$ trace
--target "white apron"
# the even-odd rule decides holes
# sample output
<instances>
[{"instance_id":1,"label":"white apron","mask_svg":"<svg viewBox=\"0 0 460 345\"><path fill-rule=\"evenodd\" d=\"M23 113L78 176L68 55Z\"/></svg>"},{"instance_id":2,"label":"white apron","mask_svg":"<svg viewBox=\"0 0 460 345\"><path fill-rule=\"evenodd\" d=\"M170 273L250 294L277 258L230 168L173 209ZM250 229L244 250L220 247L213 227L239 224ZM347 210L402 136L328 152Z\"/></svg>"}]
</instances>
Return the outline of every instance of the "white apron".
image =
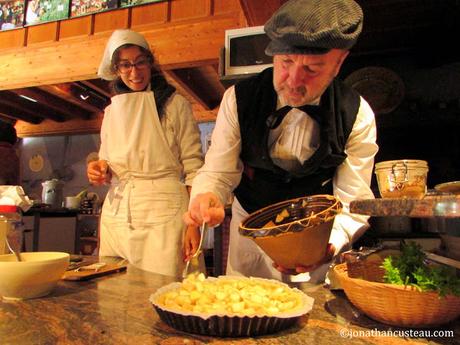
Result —
<instances>
[{"instance_id":1,"label":"white apron","mask_svg":"<svg viewBox=\"0 0 460 345\"><path fill-rule=\"evenodd\" d=\"M296 275L286 275L273 268L273 260L267 255L263 251L257 244L250 239L240 235L238 230L240 224L248 215L235 197L232 206L232 216L230 224L229 237L229 248L226 275L233 275L250 276L280 280L286 282L304 282L319 283L324 281L327 272L330 265L328 264L321 265L318 269L309 273L305 273Z\"/></svg>"},{"instance_id":2,"label":"white apron","mask_svg":"<svg viewBox=\"0 0 460 345\"><path fill-rule=\"evenodd\" d=\"M182 214L186 211L188 203L188 194L185 186L181 181L181 167L177 158L173 156L163 131L158 115L152 90L113 96L111 104L104 115L103 134L101 147L113 173L112 184L103 205L100 230L100 256L117 256L125 258L132 264L142 269L171 276L179 276L183 268L182 253L181 249L185 226L182 220Z\"/></svg>"}]
</instances>

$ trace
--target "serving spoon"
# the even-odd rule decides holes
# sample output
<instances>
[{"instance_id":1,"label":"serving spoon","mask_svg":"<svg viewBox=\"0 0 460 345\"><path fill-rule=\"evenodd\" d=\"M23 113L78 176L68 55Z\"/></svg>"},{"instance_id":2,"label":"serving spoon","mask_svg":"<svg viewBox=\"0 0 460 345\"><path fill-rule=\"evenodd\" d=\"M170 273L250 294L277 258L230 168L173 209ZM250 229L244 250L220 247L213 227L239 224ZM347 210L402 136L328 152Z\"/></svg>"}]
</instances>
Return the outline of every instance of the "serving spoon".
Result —
<instances>
[{"instance_id":1,"label":"serving spoon","mask_svg":"<svg viewBox=\"0 0 460 345\"><path fill-rule=\"evenodd\" d=\"M7 235L5 239L6 241L7 247L9 248L10 252L14 253L18 262L22 261L20 256L20 252L13 249L8 240L8 236Z\"/></svg>"}]
</instances>

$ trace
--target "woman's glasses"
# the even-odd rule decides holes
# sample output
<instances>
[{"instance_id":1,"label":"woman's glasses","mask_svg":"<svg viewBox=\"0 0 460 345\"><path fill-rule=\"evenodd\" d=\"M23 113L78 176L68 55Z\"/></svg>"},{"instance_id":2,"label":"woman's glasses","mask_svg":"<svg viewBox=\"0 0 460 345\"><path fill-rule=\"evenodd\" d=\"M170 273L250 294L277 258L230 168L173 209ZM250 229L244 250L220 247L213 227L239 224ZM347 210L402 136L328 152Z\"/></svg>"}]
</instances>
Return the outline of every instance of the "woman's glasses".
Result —
<instances>
[{"instance_id":1,"label":"woman's glasses","mask_svg":"<svg viewBox=\"0 0 460 345\"><path fill-rule=\"evenodd\" d=\"M133 66L134 67L138 70L144 70L148 69L151 65L150 60L148 59L143 59L133 63L126 61L121 62L117 64L117 69L119 73L124 74L129 74L132 70Z\"/></svg>"}]
</instances>

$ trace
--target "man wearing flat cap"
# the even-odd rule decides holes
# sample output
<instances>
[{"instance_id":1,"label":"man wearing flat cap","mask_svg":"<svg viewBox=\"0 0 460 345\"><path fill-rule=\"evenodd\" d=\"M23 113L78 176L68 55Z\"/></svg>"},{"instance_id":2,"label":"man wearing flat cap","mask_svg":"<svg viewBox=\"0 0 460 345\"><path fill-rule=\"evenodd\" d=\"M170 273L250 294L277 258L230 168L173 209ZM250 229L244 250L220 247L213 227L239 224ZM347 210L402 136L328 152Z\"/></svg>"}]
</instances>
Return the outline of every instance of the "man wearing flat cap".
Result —
<instances>
[{"instance_id":1,"label":"man wearing flat cap","mask_svg":"<svg viewBox=\"0 0 460 345\"><path fill-rule=\"evenodd\" d=\"M359 5L352 0L291 0L283 5L265 24L265 31L271 40L265 52L273 57L273 67L240 82L226 91L221 104L205 163L194 180L189 210L184 216L185 222L197 225L205 221L212 226L220 223L224 217L224 205L233 191L235 197L233 202L227 274L264 277L290 281L307 280L314 282L323 280L333 256L346 249L368 228L367 217L349 213L349 202L355 199L369 199L374 197L370 187L374 157L377 152L375 119L372 109L363 98L336 78L344 61L362 30L363 13ZM315 265L306 266L299 262L295 270L288 270L277 265L251 240L239 235L238 228L241 221L251 213L262 208L286 200L315 194L332 194L342 202L343 210L335 219L326 256Z\"/></svg>"}]
</instances>

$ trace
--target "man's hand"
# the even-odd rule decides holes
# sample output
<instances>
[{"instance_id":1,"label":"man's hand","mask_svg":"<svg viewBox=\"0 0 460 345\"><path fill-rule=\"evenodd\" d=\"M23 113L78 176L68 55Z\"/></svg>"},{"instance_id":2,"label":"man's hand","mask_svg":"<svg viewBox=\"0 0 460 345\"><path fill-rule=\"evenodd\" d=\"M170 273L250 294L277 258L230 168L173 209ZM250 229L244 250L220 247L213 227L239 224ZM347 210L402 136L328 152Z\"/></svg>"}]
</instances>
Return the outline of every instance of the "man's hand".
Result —
<instances>
[{"instance_id":1,"label":"man's hand","mask_svg":"<svg viewBox=\"0 0 460 345\"><path fill-rule=\"evenodd\" d=\"M205 222L211 227L215 226L221 223L225 217L225 213L224 208L218 197L214 194L210 192L202 194L198 194L191 202L189 206L189 210L184 214L183 219L187 225L200 226Z\"/></svg>"},{"instance_id":2,"label":"man's hand","mask_svg":"<svg viewBox=\"0 0 460 345\"><path fill-rule=\"evenodd\" d=\"M188 261L195 253L199 245L200 240L201 236L199 228L195 226L188 226L186 230L184 238L183 251L183 257L184 261Z\"/></svg>"},{"instance_id":3,"label":"man's hand","mask_svg":"<svg viewBox=\"0 0 460 345\"><path fill-rule=\"evenodd\" d=\"M99 160L95 161L92 161L88 163L87 169L87 173L88 179L90 183L97 186L110 183L111 177L112 177L109 169L107 161L103 160Z\"/></svg>"},{"instance_id":4,"label":"man's hand","mask_svg":"<svg viewBox=\"0 0 460 345\"><path fill-rule=\"evenodd\" d=\"M326 254L323 259L319 262L313 265L303 266L305 265L300 265L300 264L295 267L295 269L289 269L279 265L277 263L273 263L273 267L279 271L285 274L295 275L297 274L309 272L313 271L319 267L320 266L326 263L331 261L333 259L335 251L335 248L333 244L329 243L326 252Z\"/></svg>"}]
</instances>

